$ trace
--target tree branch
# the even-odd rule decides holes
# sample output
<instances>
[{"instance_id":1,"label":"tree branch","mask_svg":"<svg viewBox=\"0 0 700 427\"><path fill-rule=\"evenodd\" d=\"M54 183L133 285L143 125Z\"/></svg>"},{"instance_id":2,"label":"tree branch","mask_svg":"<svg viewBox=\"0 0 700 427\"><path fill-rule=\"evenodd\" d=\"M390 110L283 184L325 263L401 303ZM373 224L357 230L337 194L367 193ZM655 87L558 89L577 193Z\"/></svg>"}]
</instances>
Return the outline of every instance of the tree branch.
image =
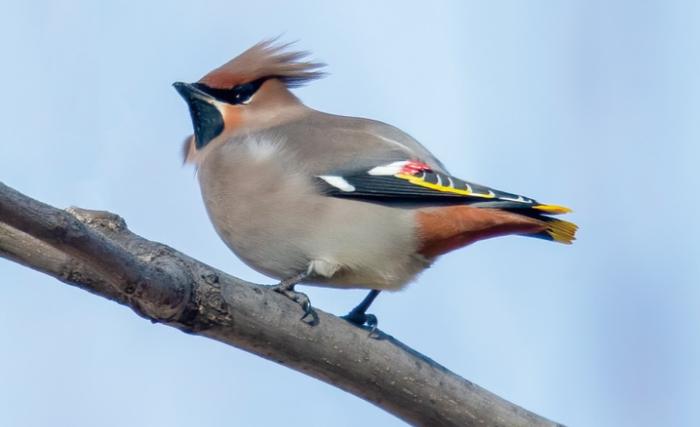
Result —
<instances>
[{"instance_id":1,"label":"tree branch","mask_svg":"<svg viewBox=\"0 0 700 427\"><path fill-rule=\"evenodd\" d=\"M554 426L559 425L506 401L459 376L380 331L369 338L367 331L317 309L318 318L313 325L300 321L301 309L297 304L261 285L251 284L226 274L162 244L152 242L130 232L120 217L110 213L73 208L60 210L32 199L0 183L0 256L45 273L67 283L128 306L145 318L172 326L186 332L209 337L284 365L350 392L414 425L467 426Z\"/></svg>"}]
</instances>

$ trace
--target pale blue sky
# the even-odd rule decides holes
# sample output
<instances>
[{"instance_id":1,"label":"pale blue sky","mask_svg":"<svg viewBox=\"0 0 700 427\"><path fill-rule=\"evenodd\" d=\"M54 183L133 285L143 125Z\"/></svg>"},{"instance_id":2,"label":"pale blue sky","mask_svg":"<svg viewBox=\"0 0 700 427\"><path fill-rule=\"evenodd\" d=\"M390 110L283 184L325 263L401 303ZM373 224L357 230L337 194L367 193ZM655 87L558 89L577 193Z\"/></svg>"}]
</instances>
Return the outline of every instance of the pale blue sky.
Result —
<instances>
[{"instance_id":1,"label":"pale blue sky","mask_svg":"<svg viewBox=\"0 0 700 427\"><path fill-rule=\"evenodd\" d=\"M243 266L218 239L205 216L192 170L180 167L180 142L191 131L187 108L170 85L176 80L193 81L259 40L281 34L329 65L329 77L297 92L309 105L329 112L370 117L397 125L425 143L457 176L575 208L574 219L581 227L579 240L571 247L516 237L483 242L444 257L403 293L380 296L374 308L383 329L463 376L520 405L571 426L700 426L700 292L698 175L700 123L700 6L692 1L597 1L370 2L170 1L149 3L76 1L3 2L0 21L2 103L0 117L5 137L0 149L0 180L34 197L61 207L72 205L118 212L138 234L167 244L237 276L263 283L273 282ZM0 426L145 426L270 425L311 426L403 425L398 420L344 392L233 348L142 320L127 309L0 259ZM340 315L361 299L362 292L306 288L316 306Z\"/></svg>"}]
</instances>

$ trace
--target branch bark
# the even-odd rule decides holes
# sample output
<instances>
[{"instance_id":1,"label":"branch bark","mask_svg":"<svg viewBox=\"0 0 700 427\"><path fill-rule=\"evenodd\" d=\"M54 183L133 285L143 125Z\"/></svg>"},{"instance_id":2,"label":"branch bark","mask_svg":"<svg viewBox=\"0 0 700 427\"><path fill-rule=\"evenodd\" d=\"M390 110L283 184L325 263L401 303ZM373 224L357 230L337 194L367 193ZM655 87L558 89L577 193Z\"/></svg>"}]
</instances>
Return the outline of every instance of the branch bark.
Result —
<instances>
[{"instance_id":1,"label":"branch bark","mask_svg":"<svg viewBox=\"0 0 700 427\"><path fill-rule=\"evenodd\" d=\"M130 307L142 317L174 327L186 332L209 337L281 364L331 384L366 400L411 424L437 426L554 426L559 425L507 401L458 376L442 366L379 330L370 338L367 332L317 308L317 320L312 324L300 321L301 307L263 285L252 284L226 274L162 244L147 240L129 231L123 219L111 213L73 208L61 210L32 199L0 183L0 256L47 274L59 280Z\"/></svg>"}]
</instances>

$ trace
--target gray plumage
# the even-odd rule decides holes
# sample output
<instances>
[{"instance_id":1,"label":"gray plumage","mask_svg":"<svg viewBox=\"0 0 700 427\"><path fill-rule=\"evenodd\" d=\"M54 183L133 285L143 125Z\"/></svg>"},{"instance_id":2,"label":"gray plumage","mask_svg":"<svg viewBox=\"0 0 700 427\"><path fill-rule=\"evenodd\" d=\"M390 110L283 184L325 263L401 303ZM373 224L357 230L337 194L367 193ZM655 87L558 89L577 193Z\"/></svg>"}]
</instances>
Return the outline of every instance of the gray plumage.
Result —
<instances>
[{"instance_id":1,"label":"gray plumage","mask_svg":"<svg viewBox=\"0 0 700 427\"><path fill-rule=\"evenodd\" d=\"M322 195L312 179L316 176L371 167L409 158L421 158L441 169L440 163L413 139L393 127L374 121L328 115L308 109L301 118L271 128L238 135L213 146L199 164L198 173L205 205L216 230L229 247L245 262L256 270L278 279L288 278L307 269L313 273L309 282L333 286L396 289L407 283L430 263L417 252L415 221L411 210L351 200L332 198Z\"/></svg>"}]
</instances>

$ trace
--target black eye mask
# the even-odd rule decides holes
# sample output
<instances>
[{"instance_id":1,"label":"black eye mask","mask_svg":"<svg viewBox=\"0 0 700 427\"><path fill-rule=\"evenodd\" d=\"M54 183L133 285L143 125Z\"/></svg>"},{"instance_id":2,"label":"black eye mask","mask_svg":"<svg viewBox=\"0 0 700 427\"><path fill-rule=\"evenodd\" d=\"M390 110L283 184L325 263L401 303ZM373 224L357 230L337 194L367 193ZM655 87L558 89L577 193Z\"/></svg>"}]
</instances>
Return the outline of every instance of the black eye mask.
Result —
<instances>
[{"instance_id":1,"label":"black eye mask","mask_svg":"<svg viewBox=\"0 0 700 427\"><path fill-rule=\"evenodd\" d=\"M267 78L262 78L257 80L250 82L237 85L229 89L223 89L213 88L201 83L195 83L193 86L220 101L235 105L247 103L251 98L260 88Z\"/></svg>"}]
</instances>

